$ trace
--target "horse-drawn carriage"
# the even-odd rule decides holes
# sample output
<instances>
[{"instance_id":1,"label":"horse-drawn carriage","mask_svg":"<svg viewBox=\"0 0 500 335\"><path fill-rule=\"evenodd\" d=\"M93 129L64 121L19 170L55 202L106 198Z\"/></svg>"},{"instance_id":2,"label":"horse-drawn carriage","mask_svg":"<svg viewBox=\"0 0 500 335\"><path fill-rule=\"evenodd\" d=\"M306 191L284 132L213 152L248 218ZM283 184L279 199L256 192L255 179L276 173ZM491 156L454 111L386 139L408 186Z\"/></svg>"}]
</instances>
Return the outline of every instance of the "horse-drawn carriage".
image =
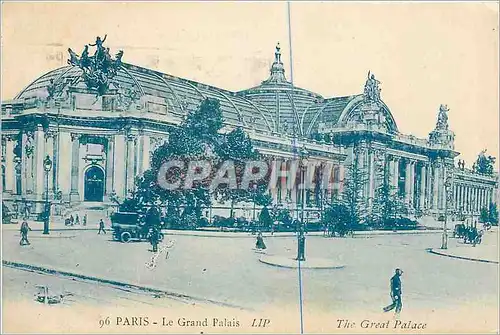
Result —
<instances>
[{"instance_id":1,"label":"horse-drawn carriage","mask_svg":"<svg viewBox=\"0 0 500 335\"><path fill-rule=\"evenodd\" d=\"M465 224L456 224L454 228L453 235L454 238L462 238L465 236L466 232L466 228Z\"/></svg>"},{"instance_id":2,"label":"horse-drawn carriage","mask_svg":"<svg viewBox=\"0 0 500 335\"><path fill-rule=\"evenodd\" d=\"M455 227L453 234L453 237L458 238L463 238L465 244L473 244L474 246L478 244L481 244L484 231L482 230L478 230L476 227L472 226L467 226L464 224L456 224Z\"/></svg>"}]
</instances>

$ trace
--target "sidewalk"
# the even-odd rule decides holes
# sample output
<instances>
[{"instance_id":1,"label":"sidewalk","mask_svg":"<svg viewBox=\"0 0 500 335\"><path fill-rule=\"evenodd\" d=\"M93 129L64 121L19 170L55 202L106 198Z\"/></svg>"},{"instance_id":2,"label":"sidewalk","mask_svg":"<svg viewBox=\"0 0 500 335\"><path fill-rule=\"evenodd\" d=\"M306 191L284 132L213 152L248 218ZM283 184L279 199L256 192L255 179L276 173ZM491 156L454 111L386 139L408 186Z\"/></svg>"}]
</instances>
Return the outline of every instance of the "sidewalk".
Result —
<instances>
[{"instance_id":1,"label":"sidewalk","mask_svg":"<svg viewBox=\"0 0 500 335\"><path fill-rule=\"evenodd\" d=\"M184 236L207 237L238 238L254 238L257 236L249 232L233 232L214 230L215 231L201 230L177 230L165 229L163 231L165 235L177 235ZM404 230L398 231L384 230L358 231L354 232L353 238L358 238L378 236L397 235L441 234L441 230L431 230ZM61 231L98 230L98 225L95 221L85 226L81 225L66 226L62 220L50 221L49 228L52 231ZM11 224L2 224L2 230L7 231L19 231L21 220L14 219ZM264 237L296 237L296 232L275 232L272 236L270 232L263 232ZM43 221L26 220L33 231L43 231ZM321 231L319 232L308 232L305 236L322 236L325 234ZM111 225L105 221L106 226L106 230L111 230Z\"/></svg>"},{"instance_id":2,"label":"sidewalk","mask_svg":"<svg viewBox=\"0 0 500 335\"><path fill-rule=\"evenodd\" d=\"M50 231L63 231L67 230L71 231L86 230L98 230L98 224L94 223L91 225L87 224L85 227L80 223L79 225L67 226L65 225L64 221L60 220L53 220L55 221L50 221L49 226ZM7 231L19 231L22 220L17 219L13 219L10 224L2 224L2 230ZM42 221L26 220L33 231L43 231L44 224ZM111 229L108 225L105 229Z\"/></svg>"},{"instance_id":3,"label":"sidewalk","mask_svg":"<svg viewBox=\"0 0 500 335\"><path fill-rule=\"evenodd\" d=\"M489 263L499 264L498 235L498 227L493 227L492 229L484 234L482 243L475 246L469 244L465 244L460 240L458 240L450 246L450 242L448 248L449 249L438 249L440 248L429 249L429 252L438 255L465 260Z\"/></svg>"}]
</instances>

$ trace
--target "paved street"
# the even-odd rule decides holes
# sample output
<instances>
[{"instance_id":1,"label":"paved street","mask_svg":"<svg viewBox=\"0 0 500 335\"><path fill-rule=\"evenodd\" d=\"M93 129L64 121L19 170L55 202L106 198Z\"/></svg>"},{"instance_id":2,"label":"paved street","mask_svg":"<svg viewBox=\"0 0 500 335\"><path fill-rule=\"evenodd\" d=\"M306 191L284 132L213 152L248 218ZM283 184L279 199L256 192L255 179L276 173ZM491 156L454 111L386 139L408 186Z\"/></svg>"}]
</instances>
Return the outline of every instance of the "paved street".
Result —
<instances>
[{"instance_id":1,"label":"paved street","mask_svg":"<svg viewBox=\"0 0 500 335\"><path fill-rule=\"evenodd\" d=\"M338 239L309 236L306 243L308 257L334 259L346 265L342 270L302 270L303 295L306 331L336 331L336 319L351 316L373 317L389 319L390 315L381 313L381 308L389 303L389 279L397 266L403 268L403 318L427 321L437 329L447 320L455 320L449 326L462 323L459 329L464 330L468 326L488 332L497 329L498 277L498 265L450 258L428 253L425 249L440 246L441 234L378 236ZM150 244L143 242L125 244L111 241L111 235L97 235L95 231L73 231L53 233L50 238L43 237L39 231L30 233L31 246L23 247L18 246L18 232L3 231L3 255L5 260L19 262L146 286L191 296L198 302L204 299L230 304L260 316L263 311L280 311L281 316L287 313L282 325L298 325L298 270L270 266L257 261L260 255L252 251L254 238L228 238L181 236L167 236L167 240L174 239L175 243L167 258L159 257L157 267L150 271L144 264L151 259ZM296 250L296 240L291 237L265 237L268 253L293 257ZM127 306L129 296L120 292L115 298L116 290L86 283L92 287L94 294L116 306ZM3 298L16 300L19 270L8 269L4 274L4 293L14 286L14 290ZM175 308L182 302L141 297L154 306ZM79 305L92 306L91 298L77 299ZM312 321L323 317L329 320L328 324ZM450 239L450 248L454 247L456 239ZM200 303L209 308L213 303Z\"/></svg>"}]
</instances>

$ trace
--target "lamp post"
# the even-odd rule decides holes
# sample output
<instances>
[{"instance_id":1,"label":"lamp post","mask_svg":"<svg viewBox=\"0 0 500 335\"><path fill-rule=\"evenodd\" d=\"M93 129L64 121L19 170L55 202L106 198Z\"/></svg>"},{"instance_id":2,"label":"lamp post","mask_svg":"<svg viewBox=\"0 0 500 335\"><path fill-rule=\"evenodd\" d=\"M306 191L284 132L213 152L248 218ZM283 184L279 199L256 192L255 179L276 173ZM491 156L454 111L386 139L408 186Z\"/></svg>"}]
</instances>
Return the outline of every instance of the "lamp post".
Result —
<instances>
[{"instance_id":1,"label":"lamp post","mask_svg":"<svg viewBox=\"0 0 500 335\"><path fill-rule=\"evenodd\" d=\"M452 178L451 174L446 175L445 186L445 205L444 222L443 227L442 244L441 249L447 249L448 238L447 231L448 209L448 203L450 202L451 198L450 187L451 189L451 182Z\"/></svg>"},{"instance_id":2,"label":"lamp post","mask_svg":"<svg viewBox=\"0 0 500 335\"><path fill-rule=\"evenodd\" d=\"M252 186L253 190L253 222L255 225L256 215L256 199L257 185L255 182Z\"/></svg>"},{"instance_id":3,"label":"lamp post","mask_svg":"<svg viewBox=\"0 0 500 335\"><path fill-rule=\"evenodd\" d=\"M296 260L301 261L305 261L305 246L304 223L305 204L306 186L305 179L306 175L306 165L307 161L306 160L308 153L304 145L300 151L301 165L300 163L301 173L301 181L302 185L301 194L301 218L297 236L298 240L298 245L297 256Z\"/></svg>"},{"instance_id":4,"label":"lamp post","mask_svg":"<svg viewBox=\"0 0 500 335\"><path fill-rule=\"evenodd\" d=\"M45 196L45 201L44 222L44 227L43 234L49 234L49 227L50 211L49 194L48 196L49 190L49 173L52 168L52 162L49 156L50 155L47 155L43 162L46 175Z\"/></svg>"}]
</instances>

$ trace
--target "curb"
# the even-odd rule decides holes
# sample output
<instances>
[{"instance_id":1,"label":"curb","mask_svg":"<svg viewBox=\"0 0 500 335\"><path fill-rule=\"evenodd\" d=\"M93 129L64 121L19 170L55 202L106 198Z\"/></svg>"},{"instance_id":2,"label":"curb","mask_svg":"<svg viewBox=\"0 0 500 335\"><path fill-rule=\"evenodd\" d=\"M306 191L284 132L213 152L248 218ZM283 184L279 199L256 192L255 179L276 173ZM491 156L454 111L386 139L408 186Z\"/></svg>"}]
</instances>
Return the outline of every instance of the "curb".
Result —
<instances>
[{"instance_id":1,"label":"curb","mask_svg":"<svg viewBox=\"0 0 500 335\"><path fill-rule=\"evenodd\" d=\"M242 310L252 311L252 309L228 303L197 297L175 292L167 291L157 288L128 283L117 281L115 280L102 278L64 271L17 262L2 260L2 265L9 267L26 271L36 272L45 274L76 278L84 280L96 282L115 286L129 288L151 293L161 294L173 299L195 301L205 303L209 303L224 307L234 308Z\"/></svg>"},{"instance_id":2,"label":"curb","mask_svg":"<svg viewBox=\"0 0 500 335\"><path fill-rule=\"evenodd\" d=\"M193 233L180 233L181 231L167 230L163 230L164 235L181 236L208 237L235 238L256 238L256 236L246 232L217 232L209 234L201 234L195 231L187 231ZM370 232L363 231L355 232L351 238L384 236L403 235L422 235L442 233L442 230L421 230L419 231L368 231ZM50 231L98 231L98 228L50 228ZM296 237L296 233L292 232L280 233L279 232L272 235L266 231L264 237L268 238L277 237ZM337 237L333 237L323 236L323 232L310 232L305 236L318 236L328 238L339 238ZM18 226L14 227L2 227L2 231L18 231ZM31 230L34 232L44 231L40 228L35 228ZM112 228L108 227L107 231L112 231Z\"/></svg>"},{"instance_id":3,"label":"curb","mask_svg":"<svg viewBox=\"0 0 500 335\"><path fill-rule=\"evenodd\" d=\"M481 262L486 263L499 264L499 262L498 261L494 261L482 259L473 258L460 256L450 254L442 252L439 252L432 248L428 248L427 251L430 253L446 257L459 259L471 261Z\"/></svg>"},{"instance_id":4,"label":"curb","mask_svg":"<svg viewBox=\"0 0 500 335\"><path fill-rule=\"evenodd\" d=\"M49 231L98 231L98 228L49 228ZM19 231L19 227L17 226L15 227L2 227L2 230L5 231ZM43 231L43 228L32 228L31 231L35 232L42 231Z\"/></svg>"},{"instance_id":5,"label":"curb","mask_svg":"<svg viewBox=\"0 0 500 335\"><path fill-rule=\"evenodd\" d=\"M314 266L302 265L300 270L333 270L345 268L345 265L325 266ZM263 256L263 257L259 258L259 262L260 262L267 265L276 267L280 268L293 269L298 269L298 264L297 266L293 266L277 263L275 263ZM271 257L273 256L269 255L267 255Z\"/></svg>"}]
</instances>

